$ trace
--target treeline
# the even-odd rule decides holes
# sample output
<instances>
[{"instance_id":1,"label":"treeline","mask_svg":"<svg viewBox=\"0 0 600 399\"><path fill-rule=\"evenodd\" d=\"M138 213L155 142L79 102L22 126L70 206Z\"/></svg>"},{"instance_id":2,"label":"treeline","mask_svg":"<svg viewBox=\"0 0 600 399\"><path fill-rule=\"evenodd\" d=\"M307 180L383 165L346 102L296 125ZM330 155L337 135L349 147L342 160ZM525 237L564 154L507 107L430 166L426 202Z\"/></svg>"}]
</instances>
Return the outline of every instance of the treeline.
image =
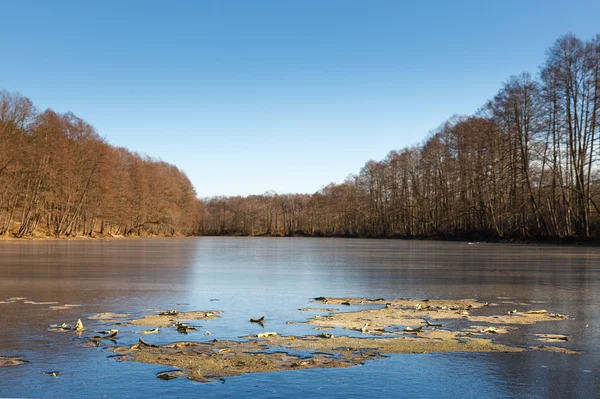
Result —
<instances>
[{"instance_id":1,"label":"treeline","mask_svg":"<svg viewBox=\"0 0 600 399\"><path fill-rule=\"evenodd\" d=\"M383 161L368 161L357 175L351 175L343 184L331 184L312 195L278 195L273 193L246 197L217 197L201 201L199 233L210 235L305 235L314 236L484 238L559 238L598 239L600 235L600 34L587 42L570 34L558 39L549 51L537 79L526 73L511 78L503 84L497 94L474 115L453 117L434 131L421 145L390 152Z\"/></svg>"},{"instance_id":2,"label":"treeline","mask_svg":"<svg viewBox=\"0 0 600 399\"><path fill-rule=\"evenodd\" d=\"M189 234L197 231L197 216L198 204L195 191L185 174L172 165L108 145L89 124L71 113L59 114L51 110L39 113L30 100L19 94L0 90L0 236L13 235L19 237L37 235L63 236L128 235L164 235Z\"/></svg>"}]
</instances>

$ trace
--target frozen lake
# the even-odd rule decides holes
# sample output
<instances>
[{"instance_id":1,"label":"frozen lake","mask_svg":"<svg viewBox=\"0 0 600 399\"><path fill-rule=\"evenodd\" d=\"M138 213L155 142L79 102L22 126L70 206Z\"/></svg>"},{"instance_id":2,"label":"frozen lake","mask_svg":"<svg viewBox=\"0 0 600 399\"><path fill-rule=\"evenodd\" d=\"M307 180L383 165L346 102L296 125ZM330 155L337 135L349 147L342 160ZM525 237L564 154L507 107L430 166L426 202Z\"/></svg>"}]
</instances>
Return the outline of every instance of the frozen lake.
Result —
<instances>
[{"instance_id":1,"label":"frozen lake","mask_svg":"<svg viewBox=\"0 0 600 399\"><path fill-rule=\"evenodd\" d=\"M341 397L597 397L600 387L600 249L589 247L523 245L387 240L287 238L190 238L182 239L150 239L47 241L0 241L0 301L18 296L32 301L82 305L61 310L51 310L50 305L26 304L24 300L0 304L0 356L22 355L29 362L23 365L0 368L0 397L126 397L151 397L165 394L176 397L301 397L314 396ZM313 296L455 299L470 298L525 310L534 305L571 316L570 320L535 324L496 339L514 345L540 345L533 334L557 332L571 337L561 346L584 351L581 355L539 352L487 354L462 353L397 355L346 369L285 371L226 378L225 382L201 383L183 379L161 381L154 376L169 367L116 361L100 348L81 348L74 334L48 331L48 325L62 322L73 323L80 317L89 330L102 329L102 323L87 318L98 312L142 314L146 309L223 310L222 318L202 321L200 329L212 331L211 339L233 339L262 331L260 327L247 322L250 316L266 315L268 330L286 334L315 334L310 325L285 323L309 317L297 309L308 306ZM151 342L165 343L183 339L174 329L163 329ZM132 344L138 340L132 329L120 329L119 344ZM186 336L188 340L207 340L202 333ZM56 379L41 373L51 370L61 371Z\"/></svg>"}]
</instances>

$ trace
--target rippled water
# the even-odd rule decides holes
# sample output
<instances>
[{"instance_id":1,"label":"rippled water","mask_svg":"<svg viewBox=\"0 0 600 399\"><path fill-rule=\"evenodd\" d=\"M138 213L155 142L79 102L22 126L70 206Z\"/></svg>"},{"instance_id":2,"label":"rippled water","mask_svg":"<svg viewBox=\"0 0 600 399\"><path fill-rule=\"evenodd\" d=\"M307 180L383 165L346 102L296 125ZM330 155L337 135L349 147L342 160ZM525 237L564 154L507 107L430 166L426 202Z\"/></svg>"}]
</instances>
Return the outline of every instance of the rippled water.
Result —
<instances>
[{"instance_id":1,"label":"rippled water","mask_svg":"<svg viewBox=\"0 0 600 399\"><path fill-rule=\"evenodd\" d=\"M23 355L30 362L23 365L0 368L0 397L150 397L158 395L197 397L432 397L598 397L600 385L600 248L381 240L278 238L192 238L184 239L0 242L0 300L13 297L80 305L67 310L50 310L48 305L31 305L21 301L0 305L0 356ZM125 312L138 314L150 308L189 310L223 309L222 318L201 322L201 329L213 332L211 338L228 339L259 332L262 327L246 322L250 316L266 315L267 330L287 334L313 334L312 326L284 324L288 321L304 320L311 315L296 309L310 305L310 297L323 296L405 297L450 299L473 298L483 301L525 303L530 305L504 305L524 309L535 305L572 316L573 320L541 323L497 339L517 345L539 345L533 334L557 332L571 336L562 346L585 351L582 355L530 352L519 354L426 354L396 355L348 369L307 370L242 375L206 385L184 379L161 381L154 374L169 367L115 361L99 348L81 348L72 334L47 331L48 325L62 322L74 323L80 317L91 331L102 324L86 318L97 312ZM176 331L163 329L157 336L148 336L148 342L164 343L183 339ZM121 345L136 342L135 328L120 329ZM52 379L41 372L59 370L61 375ZM186 339L208 340L200 333Z\"/></svg>"}]
</instances>

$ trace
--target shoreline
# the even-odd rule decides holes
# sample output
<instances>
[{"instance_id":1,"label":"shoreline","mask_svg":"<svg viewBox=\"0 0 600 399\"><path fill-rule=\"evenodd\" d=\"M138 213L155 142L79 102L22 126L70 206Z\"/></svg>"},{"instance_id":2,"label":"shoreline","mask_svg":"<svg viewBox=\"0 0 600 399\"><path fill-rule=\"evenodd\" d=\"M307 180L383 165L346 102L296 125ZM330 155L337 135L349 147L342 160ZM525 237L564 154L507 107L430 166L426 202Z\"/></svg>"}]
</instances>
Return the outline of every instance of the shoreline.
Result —
<instances>
[{"instance_id":1,"label":"shoreline","mask_svg":"<svg viewBox=\"0 0 600 399\"><path fill-rule=\"evenodd\" d=\"M248 238L306 238L329 239L333 238L342 239L387 240L422 241L439 242L459 242L477 244L510 244L533 245L573 246L595 247L600 246L600 238L593 238L586 240L582 240L571 237L563 238L541 238L533 239L505 238L487 238L465 237L466 238L454 237L450 238L444 237L412 236L408 237L402 236L371 237L365 236L326 235L304 235L300 234L296 235L249 235L233 234L229 235L207 234L190 237L225 237Z\"/></svg>"},{"instance_id":2,"label":"shoreline","mask_svg":"<svg viewBox=\"0 0 600 399\"><path fill-rule=\"evenodd\" d=\"M415 236L411 237L392 236L384 237L369 237L334 235L329 236L319 235L293 235L289 236L279 235L216 235L205 234L201 235L176 235L162 236L158 235L138 236L109 235L99 236L62 236L58 237L52 236L29 236L25 237L5 236L0 236L0 242L45 241L87 241L110 240L153 239L160 239L164 238L173 239L198 238L206 237L239 238L305 238L328 239L335 238L339 239L390 240L420 241L441 242L459 242L473 244L505 244L528 245L543 245L577 247L600 247L600 239L579 240L575 238L566 238L520 239L513 238L509 239L502 239L498 238L490 239L457 238L425 237L419 237Z\"/></svg>"},{"instance_id":3,"label":"shoreline","mask_svg":"<svg viewBox=\"0 0 600 399\"><path fill-rule=\"evenodd\" d=\"M52 236L28 236L24 237L4 236L0 236L0 242L18 241L88 241L111 240L120 240L143 239L168 238L181 238L200 237L198 236L185 236L181 235L167 236L133 236L111 235L105 236L62 236L58 237Z\"/></svg>"}]
</instances>

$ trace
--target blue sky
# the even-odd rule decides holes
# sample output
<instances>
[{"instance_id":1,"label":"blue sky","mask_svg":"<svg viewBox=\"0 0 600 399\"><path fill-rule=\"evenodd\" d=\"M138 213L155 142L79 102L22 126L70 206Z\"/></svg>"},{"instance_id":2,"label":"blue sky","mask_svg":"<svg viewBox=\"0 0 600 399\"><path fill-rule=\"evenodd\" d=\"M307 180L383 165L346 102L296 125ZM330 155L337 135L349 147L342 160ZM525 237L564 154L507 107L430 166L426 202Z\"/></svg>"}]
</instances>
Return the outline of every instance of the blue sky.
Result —
<instances>
[{"instance_id":1,"label":"blue sky","mask_svg":"<svg viewBox=\"0 0 600 399\"><path fill-rule=\"evenodd\" d=\"M174 163L187 173L200 196L258 194L267 191L313 193L330 182L342 182L349 173L357 173L368 159L382 159L391 150L418 143L450 115L473 113L498 90L504 80L525 70L536 74L546 51L560 35L571 32L587 40L600 32L600 1L433 1L425 2L332 0L276 1L18 1L0 1L0 88L28 95L40 109L51 108L60 112L71 111L90 122L111 143Z\"/></svg>"}]
</instances>

